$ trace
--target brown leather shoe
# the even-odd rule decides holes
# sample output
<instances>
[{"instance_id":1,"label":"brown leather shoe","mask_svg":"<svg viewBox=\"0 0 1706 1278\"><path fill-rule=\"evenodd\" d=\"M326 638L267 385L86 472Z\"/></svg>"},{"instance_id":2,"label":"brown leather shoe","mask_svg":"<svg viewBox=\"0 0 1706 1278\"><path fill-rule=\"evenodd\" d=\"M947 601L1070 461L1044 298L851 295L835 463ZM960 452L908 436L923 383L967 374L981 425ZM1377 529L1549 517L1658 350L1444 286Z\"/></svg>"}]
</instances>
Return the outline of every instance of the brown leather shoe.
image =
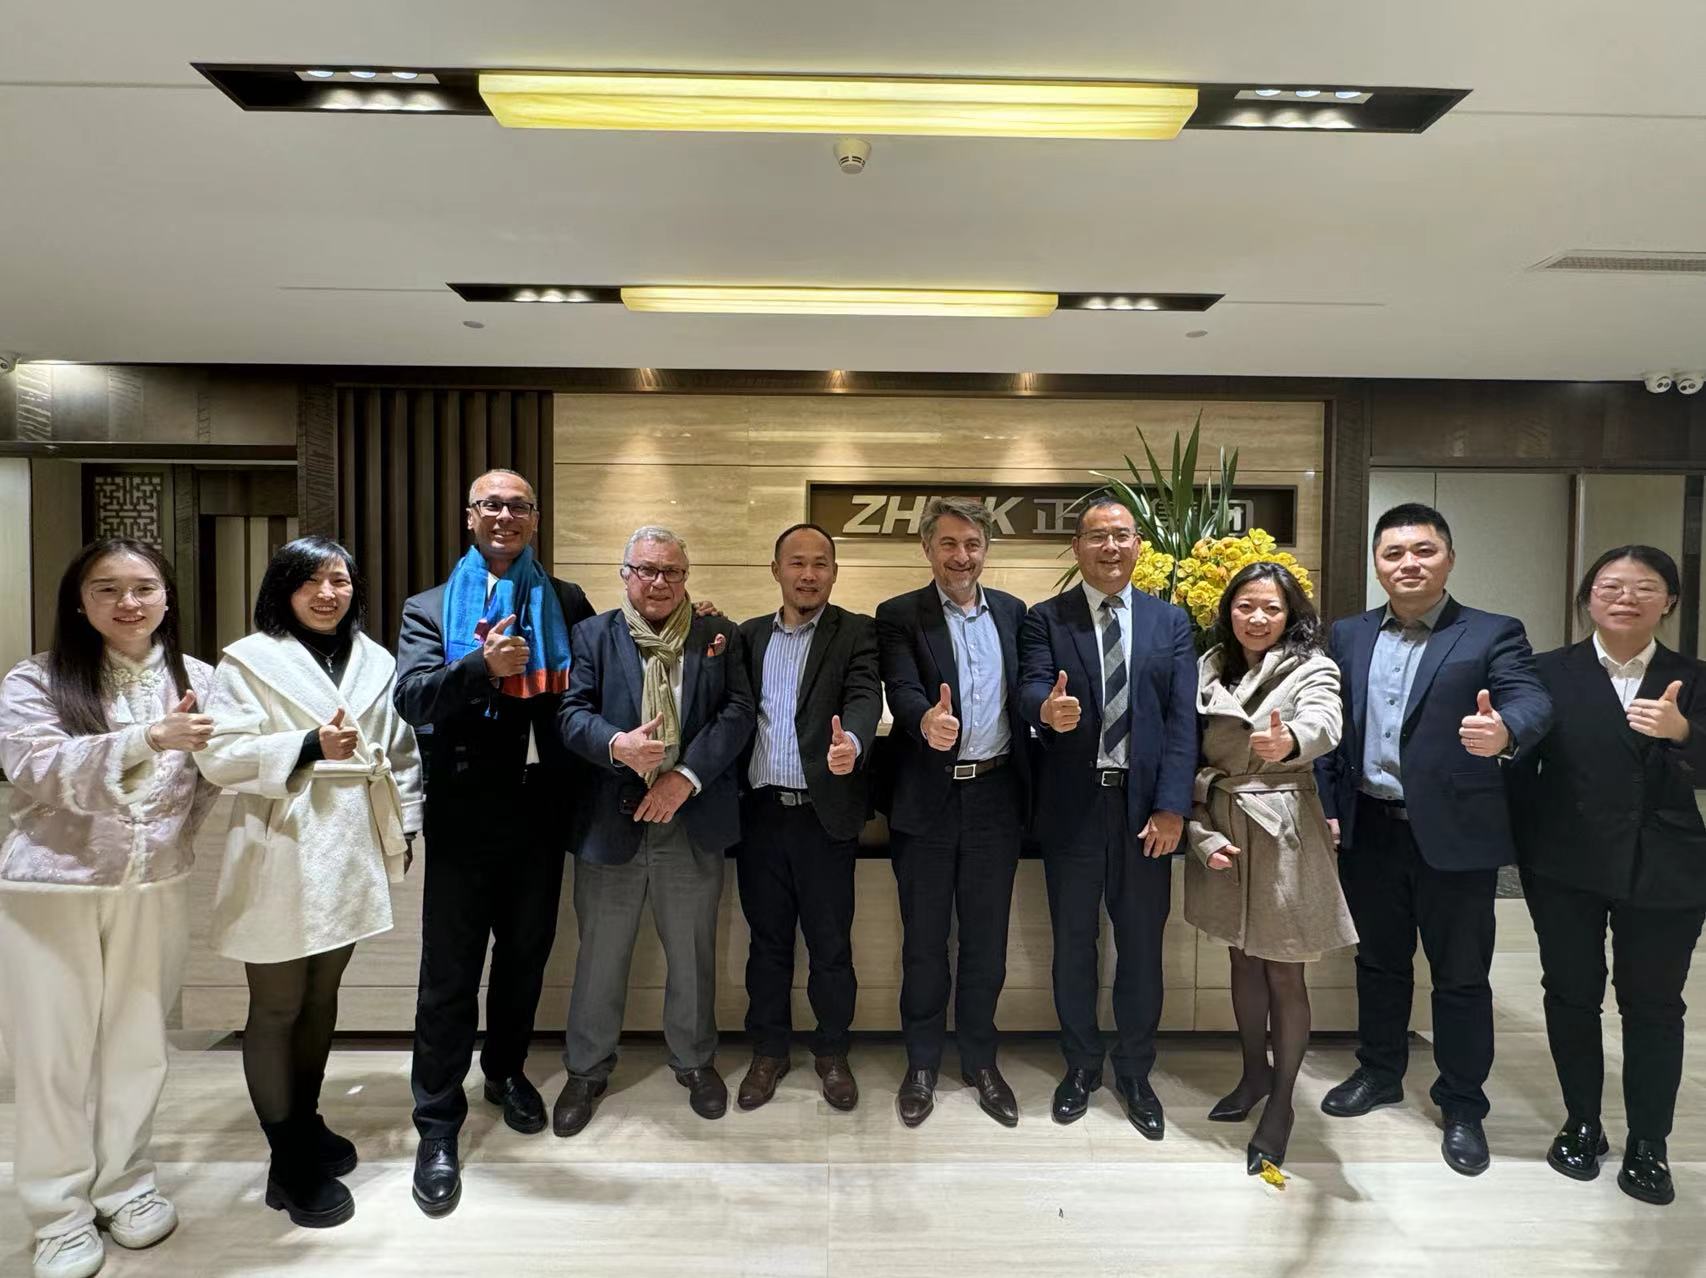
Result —
<instances>
[{"instance_id":1,"label":"brown leather shoe","mask_svg":"<svg viewBox=\"0 0 1706 1278\"><path fill-rule=\"evenodd\" d=\"M857 1084L845 1054L815 1056L815 1069L822 1082L822 1092L825 1099L834 1109L849 1112L857 1106L859 1096Z\"/></svg>"},{"instance_id":2,"label":"brown leather shoe","mask_svg":"<svg viewBox=\"0 0 1706 1278\"><path fill-rule=\"evenodd\" d=\"M751 1111L773 1099L778 1082L788 1071L791 1063L788 1057L775 1057L755 1054L738 1090L737 1104L742 1110Z\"/></svg>"},{"instance_id":3,"label":"brown leather shoe","mask_svg":"<svg viewBox=\"0 0 1706 1278\"><path fill-rule=\"evenodd\" d=\"M726 1085L714 1065L708 1064L701 1067L679 1072L676 1076L679 1083L690 1090L690 1106L695 1113L708 1120L720 1119L725 1113L728 1099Z\"/></svg>"},{"instance_id":4,"label":"brown leather shoe","mask_svg":"<svg viewBox=\"0 0 1706 1278\"><path fill-rule=\"evenodd\" d=\"M1018 1123L1018 1109L1013 1092L997 1068L992 1065L963 1073L962 1080L966 1085L975 1088L979 1095L979 1105L984 1112L1004 1126L1013 1127Z\"/></svg>"}]
</instances>

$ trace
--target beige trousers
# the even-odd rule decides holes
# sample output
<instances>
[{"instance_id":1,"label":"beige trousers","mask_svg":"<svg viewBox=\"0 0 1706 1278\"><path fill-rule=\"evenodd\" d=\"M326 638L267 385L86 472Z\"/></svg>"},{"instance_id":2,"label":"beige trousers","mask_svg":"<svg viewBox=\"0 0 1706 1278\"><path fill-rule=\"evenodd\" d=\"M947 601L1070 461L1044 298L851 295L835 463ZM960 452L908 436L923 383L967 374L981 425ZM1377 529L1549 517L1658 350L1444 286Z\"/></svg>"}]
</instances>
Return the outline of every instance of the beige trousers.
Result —
<instances>
[{"instance_id":1,"label":"beige trousers","mask_svg":"<svg viewBox=\"0 0 1706 1278\"><path fill-rule=\"evenodd\" d=\"M154 1115L167 1071L166 1016L178 995L188 946L186 910L187 877L141 889L0 891L0 1034L15 1069L16 1123L15 1178L30 1223L39 1239L61 1234L113 1213L128 1200L155 1187L155 1170L148 1151Z\"/></svg>"}]
</instances>

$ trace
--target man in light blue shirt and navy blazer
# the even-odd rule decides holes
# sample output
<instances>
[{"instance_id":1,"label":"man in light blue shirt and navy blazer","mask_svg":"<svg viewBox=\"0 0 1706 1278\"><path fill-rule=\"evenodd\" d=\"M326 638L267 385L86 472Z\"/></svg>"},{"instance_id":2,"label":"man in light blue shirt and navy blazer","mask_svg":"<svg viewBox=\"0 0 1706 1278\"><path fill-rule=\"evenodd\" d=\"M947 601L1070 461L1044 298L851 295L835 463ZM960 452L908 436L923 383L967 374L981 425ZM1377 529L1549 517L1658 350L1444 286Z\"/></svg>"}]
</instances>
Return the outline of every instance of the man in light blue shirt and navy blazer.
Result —
<instances>
[{"instance_id":1,"label":"man in light blue shirt and navy blazer","mask_svg":"<svg viewBox=\"0 0 1706 1278\"><path fill-rule=\"evenodd\" d=\"M752 936L745 976L749 1002L745 1026L755 1053L736 1100L747 1111L768 1102L788 1069L796 927L803 933L811 965L807 993L818 1022L811 1047L825 1100L835 1109L850 1110L859 1096L847 1057L856 993L851 944L857 840L868 813L867 747L874 739L883 706L873 619L846 611L828 602L837 576L834 541L826 530L812 523L790 526L777 538L771 570L783 593L779 610L750 619L740 627L757 713L756 735L742 767L742 839L737 865L741 906Z\"/></svg>"},{"instance_id":2,"label":"man in light blue shirt and navy blazer","mask_svg":"<svg viewBox=\"0 0 1706 1278\"><path fill-rule=\"evenodd\" d=\"M959 932L955 1021L963 1080L978 1090L980 1107L1004 1126L1018 1123L1017 1103L996 1065L995 1009L1005 979L1009 908L1028 806L1030 730L1019 712L1017 637L1025 606L1017 597L978 584L995 523L980 501L935 497L926 507L920 532L934 580L927 586L885 601L876 611L881 670L893 719L894 791L888 816L903 927L901 1018L908 1051L907 1073L896 1097L901 1122L915 1127L930 1115L943 1050L951 980L947 949L950 927L957 913Z\"/></svg>"},{"instance_id":3,"label":"man in light blue shirt and navy blazer","mask_svg":"<svg viewBox=\"0 0 1706 1278\"><path fill-rule=\"evenodd\" d=\"M1323 808L1340 841L1340 879L1357 929L1358 1069L1324 1098L1321 1108L1331 1116L1354 1117L1402 1099L1413 991L1413 959L1418 933L1431 967L1434 1053L1439 1073L1430 1093L1443 1115L1442 1157L1462 1175L1480 1174L1490 1161L1482 1124L1489 1107L1483 1086L1492 1066L1494 1045L1490 970L1497 868L1515 861L1504 766L1547 734L1553 711L1520 621L1462 606L1445 592L1454 557L1449 526L1437 510L1413 502L1388 510L1375 522L1373 567L1390 603L1334 624L1329 649L1341 668L1344 732L1337 749L1316 763Z\"/></svg>"}]
</instances>

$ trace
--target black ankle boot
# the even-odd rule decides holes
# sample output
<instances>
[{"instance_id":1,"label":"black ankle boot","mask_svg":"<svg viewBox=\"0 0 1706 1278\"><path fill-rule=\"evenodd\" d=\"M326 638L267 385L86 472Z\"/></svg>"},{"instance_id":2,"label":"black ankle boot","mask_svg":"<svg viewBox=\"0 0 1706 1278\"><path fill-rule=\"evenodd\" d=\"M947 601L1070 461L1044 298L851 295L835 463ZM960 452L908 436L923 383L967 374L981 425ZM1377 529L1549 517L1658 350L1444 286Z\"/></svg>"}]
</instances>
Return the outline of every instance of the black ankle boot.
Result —
<instances>
[{"instance_id":1,"label":"black ankle boot","mask_svg":"<svg viewBox=\"0 0 1706 1278\"><path fill-rule=\"evenodd\" d=\"M306 1149L327 1176L342 1177L352 1172L358 1164L358 1155L354 1143L329 1129L320 1114L313 1112L300 1118Z\"/></svg>"},{"instance_id":2,"label":"black ankle boot","mask_svg":"<svg viewBox=\"0 0 1706 1278\"><path fill-rule=\"evenodd\" d=\"M272 1151L264 1200L269 1208L285 1211L293 1223L306 1228L328 1228L348 1221L354 1214L353 1198L348 1189L326 1173L320 1165L311 1127L297 1119L279 1123L263 1123L262 1127Z\"/></svg>"}]
</instances>

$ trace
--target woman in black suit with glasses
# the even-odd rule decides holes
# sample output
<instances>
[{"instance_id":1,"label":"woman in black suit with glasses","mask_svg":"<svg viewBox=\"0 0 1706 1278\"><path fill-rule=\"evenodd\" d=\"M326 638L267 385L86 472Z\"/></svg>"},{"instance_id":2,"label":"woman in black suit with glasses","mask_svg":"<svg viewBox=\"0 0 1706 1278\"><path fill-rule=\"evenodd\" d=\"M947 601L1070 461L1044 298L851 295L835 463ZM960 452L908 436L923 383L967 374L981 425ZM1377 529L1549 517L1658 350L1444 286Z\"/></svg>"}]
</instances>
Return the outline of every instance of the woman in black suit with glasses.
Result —
<instances>
[{"instance_id":1,"label":"woman in black suit with glasses","mask_svg":"<svg viewBox=\"0 0 1706 1278\"><path fill-rule=\"evenodd\" d=\"M1547 1162L1566 1177L1591 1181L1609 1147L1600 1122L1604 1065L1599 1017L1607 972L1603 954L1607 925L1612 934L1612 977L1622 1021L1628 1139L1617 1184L1633 1198L1663 1206L1675 1198L1665 1150L1683 1068L1683 986L1706 913L1706 828L1695 802L1695 788L1706 783L1706 666L1657 643L1653 633L1680 600L1680 578L1671 556L1651 546L1626 545L1604 552L1582 579L1575 602L1595 628L1591 638L1537 657L1537 670L1555 702L1555 725L1513 780L1524 891L1539 940L1548 1038L1565 1101L1566 1121L1548 1151Z\"/></svg>"}]
</instances>

